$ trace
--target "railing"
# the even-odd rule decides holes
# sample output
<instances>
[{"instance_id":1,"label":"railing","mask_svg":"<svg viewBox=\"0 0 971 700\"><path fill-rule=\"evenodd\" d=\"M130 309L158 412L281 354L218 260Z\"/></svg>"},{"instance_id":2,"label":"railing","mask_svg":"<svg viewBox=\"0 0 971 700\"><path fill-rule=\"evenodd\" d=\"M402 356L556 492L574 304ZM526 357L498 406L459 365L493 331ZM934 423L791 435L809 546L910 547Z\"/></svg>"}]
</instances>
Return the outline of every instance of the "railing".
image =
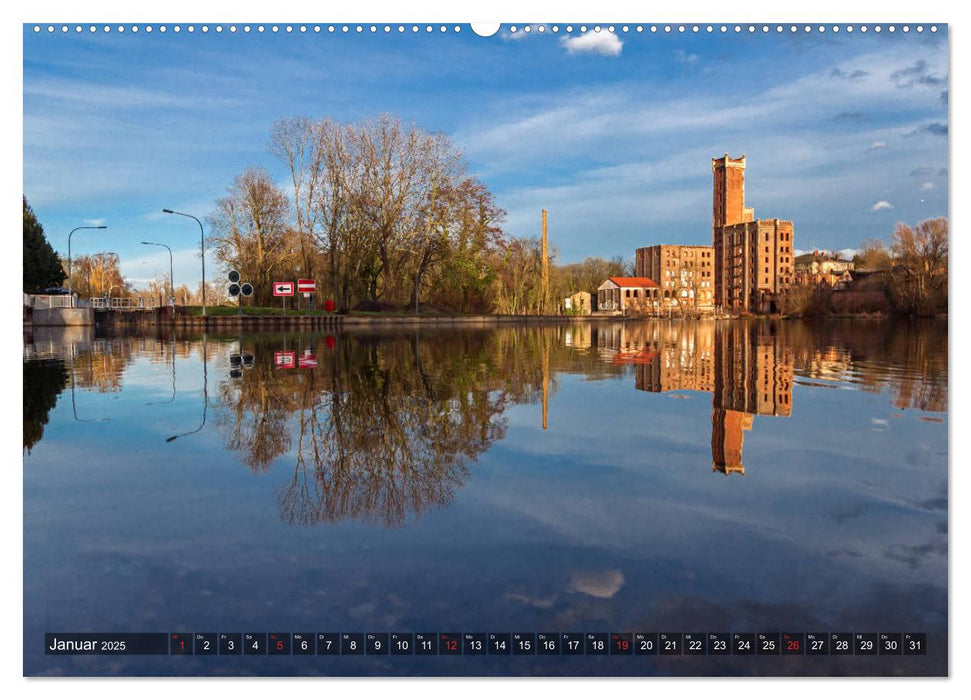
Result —
<instances>
[{"instance_id":1,"label":"railing","mask_svg":"<svg viewBox=\"0 0 971 700\"><path fill-rule=\"evenodd\" d=\"M111 310L140 310L147 311L157 309L157 302L153 299L147 299L139 297L105 298L104 297L92 297L87 304L96 309Z\"/></svg>"},{"instance_id":2,"label":"railing","mask_svg":"<svg viewBox=\"0 0 971 700\"><path fill-rule=\"evenodd\" d=\"M63 294L61 295L27 295L29 299L29 305L33 308L40 309L63 308L72 308L75 306L72 295Z\"/></svg>"}]
</instances>

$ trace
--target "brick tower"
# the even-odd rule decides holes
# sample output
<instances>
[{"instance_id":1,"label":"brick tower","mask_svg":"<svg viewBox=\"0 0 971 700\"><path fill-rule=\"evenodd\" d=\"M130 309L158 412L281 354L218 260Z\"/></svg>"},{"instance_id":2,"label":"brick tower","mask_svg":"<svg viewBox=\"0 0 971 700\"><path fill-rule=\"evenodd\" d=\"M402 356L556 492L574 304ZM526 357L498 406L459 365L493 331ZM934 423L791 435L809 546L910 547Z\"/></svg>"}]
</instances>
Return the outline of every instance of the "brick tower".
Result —
<instances>
[{"instance_id":1,"label":"brick tower","mask_svg":"<svg viewBox=\"0 0 971 700\"><path fill-rule=\"evenodd\" d=\"M713 214L712 218L715 280L714 304L722 308L729 306L728 281L726 278L724 261L726 254L723 232L724 227L740 223L754 221L754 209L745 207L744 181L746 161L745 154L735 160L726 154L720 158L712 158L713 186Z\"/></svg>"}]
</instances>

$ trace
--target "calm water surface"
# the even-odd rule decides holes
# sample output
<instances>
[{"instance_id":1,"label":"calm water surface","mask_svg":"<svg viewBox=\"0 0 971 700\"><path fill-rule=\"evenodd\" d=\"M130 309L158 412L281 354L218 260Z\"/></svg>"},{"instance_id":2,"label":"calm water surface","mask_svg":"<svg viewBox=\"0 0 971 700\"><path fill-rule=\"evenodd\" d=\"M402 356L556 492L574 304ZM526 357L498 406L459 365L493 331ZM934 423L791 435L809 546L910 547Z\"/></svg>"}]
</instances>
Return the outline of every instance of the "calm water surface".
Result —
<instances>
[{"instance_id":1,"label":"calm water surface","mask_svg":"<svg viewBox=\"0 0 971 700\"><path fill-rule=\"evenodd\" d=\"M26 674L635 674L945 674L947 670L947 323L854 322L689 322L319 334L94 337L89 330L35 329L24 352L24 665ZM926 632L927 657L409 657L44 657L43 633L56 631L231 632L637 632Z\"/></svg>"}]
</instances>

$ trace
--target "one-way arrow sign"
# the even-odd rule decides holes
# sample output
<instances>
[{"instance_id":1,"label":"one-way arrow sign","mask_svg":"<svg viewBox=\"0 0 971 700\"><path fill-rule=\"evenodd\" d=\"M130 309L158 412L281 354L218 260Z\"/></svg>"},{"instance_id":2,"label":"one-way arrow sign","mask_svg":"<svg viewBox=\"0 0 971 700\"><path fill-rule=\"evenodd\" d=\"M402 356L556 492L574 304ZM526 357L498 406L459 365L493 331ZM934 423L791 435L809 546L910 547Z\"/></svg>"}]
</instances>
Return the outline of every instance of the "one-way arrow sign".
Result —
<instances>
[{"instance_id":1,"label":"one-way arrow sign","mask_svg":"<svg viewBox=\"0 0 971 700\"><path fill-rule=\"evenodd\" d=\"M294 286L293 282L273 282L273 292L274 296L294 296Z\"/></svg>"}]
</instances>

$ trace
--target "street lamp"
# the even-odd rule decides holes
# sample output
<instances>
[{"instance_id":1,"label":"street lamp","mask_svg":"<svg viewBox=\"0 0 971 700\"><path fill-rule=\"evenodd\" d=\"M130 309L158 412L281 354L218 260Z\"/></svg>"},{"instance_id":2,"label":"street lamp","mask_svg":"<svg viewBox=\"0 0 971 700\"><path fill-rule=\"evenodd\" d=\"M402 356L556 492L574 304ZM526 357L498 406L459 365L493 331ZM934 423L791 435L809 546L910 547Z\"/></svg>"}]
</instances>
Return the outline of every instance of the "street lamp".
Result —
<instances>
[{"instance_id":1,"label":"street lamp","mask_svg":"<svg viewBox=\"0 0 971 700\"><path fill-rule=\"evenodd\" d=\"M206 290L205 275L205 259L204 234L202 222L198 218L193 215L168 209L162 209L163 213L181 215L194 219L198 223L200 230L201 259L202 261L202 316L206 317L206 309L205 294Z\"/></svg>"},{"instance_id":2,"label":"street lamp","mask_svg":"<svg viewBox=\"0 0 971 700\"><path fill-rule=\"evenodd\" d=\"M169 297L174 315L174 306L175 302L174 291L173 263L172 250L168 245L160 243L150 242L143 242L140 244L147 245L152 245L164 247L168 250L170 258L170 276L169 281L170 293Z\"/></svg>"},{"instance_id":3,"label":"street lamp","mask_svg":"<svg viewBox=\"0 0 971 700\"><path fill-rule=\"evenodd\" d=\"M73 299L72 272L71 241L74 232L78 230L87 229L106 229L107 225L102 225L98 226L82 226L74 228L69 234L68 241L68 257L69 273L68 275L69 291L72 301L72 308L74 304Z\"/></svg>"}]
</instances>

